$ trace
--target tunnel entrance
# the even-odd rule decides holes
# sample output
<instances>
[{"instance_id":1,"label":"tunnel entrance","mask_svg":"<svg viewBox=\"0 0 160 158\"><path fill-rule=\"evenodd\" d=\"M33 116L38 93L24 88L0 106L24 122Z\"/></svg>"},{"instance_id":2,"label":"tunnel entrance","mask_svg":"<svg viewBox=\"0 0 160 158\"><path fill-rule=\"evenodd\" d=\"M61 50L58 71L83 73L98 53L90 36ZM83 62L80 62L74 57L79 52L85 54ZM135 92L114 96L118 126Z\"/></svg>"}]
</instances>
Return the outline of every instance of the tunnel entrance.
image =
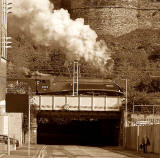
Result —
<instances>
[{"instance_id":1,"label":"tunnel entrance","mask_svg":"<svg viewBox=\"0 0 160 158\"><path fill-rule=\"evenodd\" d=\"M37 143L40 144L49 144L56 145L60 144L79 145L94 145L92 146L99 145L97 146L104 145L110 145L114 146L118 145L119 141L120 123L120 119L104 119L97 118L99 119L93 118L71 118L73 117L64 118L46 117L39 115L37 121L38 119L37 139Z\"/></svg>"}]
</instances>

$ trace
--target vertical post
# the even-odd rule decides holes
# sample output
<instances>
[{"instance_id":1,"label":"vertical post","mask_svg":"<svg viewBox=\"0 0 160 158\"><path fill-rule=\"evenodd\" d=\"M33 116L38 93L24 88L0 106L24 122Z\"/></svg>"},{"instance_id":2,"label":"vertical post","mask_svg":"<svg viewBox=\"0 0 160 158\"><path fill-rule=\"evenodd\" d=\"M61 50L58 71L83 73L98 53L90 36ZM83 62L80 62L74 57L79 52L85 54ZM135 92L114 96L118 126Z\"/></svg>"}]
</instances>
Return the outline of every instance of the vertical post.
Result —
<instances>
[{"instance_id":1,"label":"vertical post","mask_svg":"<svg viewBox=\"0 0 160 158\"><path fill-rule=\"evenodd\" d=\"M54 101L54 96L52 96L52 110L55 110L55 107L54 104L55 106Z\"/></svg>"},{"instance_id":2,"label":"vertical post","mask_svg":"<svg viewBox=\"0 0 160 158\"><path fill-rule=\"evenodd\" d=\"M128 101L128 97L127 99L128 95L127 92L128 94L128 89L127 91L128 87L128 82L126 78L126 98L125 107L126 115L125 120L126 118L125 122L126 120L126 128L128 125L128 106L127 108Z\"/></svg>"},{"instance_id":3,"label":"vertical post","mask_svg":"<svg viewBox=\"0 0 160 158\"><path fill-rule=\"evenodd\" d=\"M128 116L127 118L128 112L127 104L128 102L128 97L127 99L128 95L128 93L127 95L128 91L127 88L128 90L127 84L128 86L127 79L125 79L126 95L125 93L125 98L126 96L125 105L125 126L124 124L125 134L124 138L125 140L125 149L127 146L127 134L128 120Z\"/></svg>"},{"instance_id":4,"label":"vertical post","mask_svg":"<svg viewBox=\"0 0 160 158\"><path fill-rule=\"evenodd\" d=\"M28 115L28 156L30 156L30 104L29 102Z\"/></svg>"},{"instance_id":5,"label":"vertical post","mask_svg":"<svg viewBox=\"0 0 160 158\"><path fill-rule=\"evenodd\" d=\"M39 110L41 110L41 95L39 95Z\"/></svg>"},{"instance_id":6,"label":"vertical post","mask_svg":"<svg viewBox=\"0 0 160 158\"><path fill-rule=\"evenodd\" d=\"M78 77L79 71L78 60L75 60L73 64L74 64L73 67L73 96L78 95L78 90L79 86L78 81L79 75Z\"/></svg>"},{"instance_id":7,"label":"vertical post","mask_svg":"<svg viewBox=\"0 0 160 158\"><path fill-rule=\"evenodd\" d=\"M107 96L104 96L104 108L106 112L107 110L107 102L106 99L107 101Z\"/></svg>"},{"instance_id":8,"label":"vertical post","mask_svg":"<svg viewBox=\"0 0 160 158\"><path fill-rule=\"evenodd\" d=\"M91 111L94 111L94 106L93 101L94 95L92 95L91 98Z\"/></svg>"},{"instance_id":9,"label":"vertical post","mask_svg":"<svg viewBox=\"0 0 160 158\"><path fill-rule=\"evenodd\" d=\"M9 130L9 114L8 117L8 138L7 142L8 140L8 144L7 151L9 157L10 155L10 140L9 135L10 137Z\"/></svg>"},{"instance_id":10,"label":"vertical post","mask_svg":"<svg viewBox=\"0 0 160 158\"><path fill-rule=\"evenodd\" d=\"M7 42L8 38L7 40L8 35L6 34L8 34L7 29L8 31L7 24L7 11L8 5L7 0L5 2L5 30L6 28L5 35L5 52L4 56L7 60L7 44L8 46Z\"/></svg>"},{"instance_id":11,"label":"vertical post","mask_svg":"<svg viewBox=\"0 0 160 158\"><path fill-rule=\"evenodd\" d=\"M155 123L155 109L153 104L153 126Z\"/></svg>"},{"instance_id":12,"label":"vertical post","mask_svg":"<svg viewBox=\"0 0 160 158\"><path fill-rule=\"evenodd\" d=\"M1 3L2 7L2 20L1 18L2 22L2 27L1 25L2 33L1 31L2 35L2 38L1 36L2 40L2 57L6 56L5 55L6 46L5 48L6 42L5 44L6 36L6 22L5 21L6 17L5 19L6 9L6 5L4 0L2 0L2 5Z\"/></svg>"},{"instance_id":13,"label":"vertical post","mask_svg":"<svg viewBox=\"0 0 160 158\"><path fill-rule=\"evenodd\" d=\"M4 41L3 39L4 45L3 44L4 47L4 54L3 54L6 59L7 49L6 47L7 43L6 45L7 40L6 42L7 32L7 1L8 0L4 1L4 5L1 7L3 7L4 15L4 24L5 30ZM9 130L9 115L8 117L8 155L10 155L10 140L9 135L10 137Z\"/></svg>"},{"instance_id":14,"label":"vertical post","mask_svg":"<svg viewBox=\"0 0 160 158\"><path fill-rule=\"evenodd\" d=\"M75 75L74 77L75 73L75 64L74 62L73 69L73 97L75 93L74 91L75 89Z\"/></svg>"},{"instance_id":15,"label":"vertical post","mask_svg":"<svg viewBox=\"0 0 160 158\"><path fill-rule=\"evenodd\" d=\"M137 127L137 151L139 151L139 124Z\"/></svg>"},{"instance_id":16,"label":"vertical post","mask_svg":"<svg viewBox=\"0 0 160 158\"><path fill-rule=\"evenodd\" d=\"M78 109L80 112L80 96L78 96Z\"/></svg>"},{"instance_id":17,"label":"vertical post","mask_svg":"<svg viewBox=\"0 0 160 158\"><path fill-rule=\"evenodd\" d=\"M155 136L155 109L153 104L153 133ZM154 136L153 139L153 146L152 144L153 148L153 152L154 154L155 142L156 142Z\"/></svg>"},{"instance_id":18,"label":"vertical post","mask_svg":"<svg viewBox=\"0 0 160 158\"><path fill-rule=\"evenodd\" d=\"M79 85L78 80L79 78L78 73L79 75L79 71L78 60L76 64L77 68L77 73L76 71L77 75L76 78L77 76L76 81L77 85L77 89L76 92L78 97L78 91Z\"/></svg>"},{"instance_id":19,"label":"vertical post","mask_svg":"<svg viewBox=\"0 0 160 158\"><path fill-rule=\"evenodd\" d=\"M133 111L132 111L134 115L135 110L134 99L133 97Z\"/></svg>"}]
</instances>

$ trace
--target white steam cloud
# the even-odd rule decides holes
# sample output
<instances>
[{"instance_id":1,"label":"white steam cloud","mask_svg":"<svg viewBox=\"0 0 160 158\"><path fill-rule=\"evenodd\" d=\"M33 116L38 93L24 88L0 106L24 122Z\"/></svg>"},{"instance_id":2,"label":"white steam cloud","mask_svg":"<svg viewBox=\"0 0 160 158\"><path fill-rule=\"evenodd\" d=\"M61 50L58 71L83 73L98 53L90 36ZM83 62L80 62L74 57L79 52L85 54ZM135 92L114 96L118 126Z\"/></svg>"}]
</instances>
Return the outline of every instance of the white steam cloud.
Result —
<instances>
[{"instance_id":1,"label":"white steam cloud","mask_svg":"<svg viewBox=\"0 0 160 158\"><path fill-rule=\"evenodd\" d=\"M32 35L34 40L39 43L49 46L52 45L57 46L63 48L66 52L66 56L72 57L76 54L79 57L84 57L86 61L92 61L101 66L106 64L107 60L110 59L110 52L109 50L103 41L97 41L97 35L94 30L92 30L89 26L84 24L84 19L80 18L73 20L71 19L69 14L67 10L62 9L58 10L54 10L54 6L50 2L49 0L13 0L13 15L22 20L22 23L18 25L24 31L28 30Z\"/></svg>"}]
</instances>

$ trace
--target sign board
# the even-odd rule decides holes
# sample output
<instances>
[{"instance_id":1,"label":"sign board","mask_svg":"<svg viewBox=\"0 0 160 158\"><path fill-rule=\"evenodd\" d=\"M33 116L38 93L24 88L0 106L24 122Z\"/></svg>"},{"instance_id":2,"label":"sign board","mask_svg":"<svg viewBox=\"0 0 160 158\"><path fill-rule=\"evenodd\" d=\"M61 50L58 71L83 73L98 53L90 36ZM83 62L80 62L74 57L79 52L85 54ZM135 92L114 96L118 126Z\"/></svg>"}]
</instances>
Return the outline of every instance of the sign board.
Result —
<instances>
[{"instance_id":1,"label":"sign board","mask_svg":"<svg viewBox=\"0 0 160 158\"><path fill-rule=\"evenodd\" d=\"M29 103L29 96L25 94L12 94L10 93L6 95L6 112L10 112L21 113L28 113Z\"/></svg>"}]
</instances>

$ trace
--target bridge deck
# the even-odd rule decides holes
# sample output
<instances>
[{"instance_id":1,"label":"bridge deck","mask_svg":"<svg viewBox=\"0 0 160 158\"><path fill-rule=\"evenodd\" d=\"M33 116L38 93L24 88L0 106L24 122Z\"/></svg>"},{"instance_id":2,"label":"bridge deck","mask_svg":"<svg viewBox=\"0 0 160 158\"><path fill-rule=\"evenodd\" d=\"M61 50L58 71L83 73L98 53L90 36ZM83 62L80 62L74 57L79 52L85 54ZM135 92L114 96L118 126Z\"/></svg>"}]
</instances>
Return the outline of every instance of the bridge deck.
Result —
<instances>
[{"instance_id":1,"label":"bridge deck","mask_svg":"<svg viewBox=\"0 0 160 158\"><path fill-rule=\"evenodd\" d=\"M108 112L106 111L55 111L57 110L51 111L47 111L48 110L44 111L39 111L38 116L38 117L42 117L49 118L47 117L57 118L74 119L120 119L121 117L121 112L119 111L111 111L113 112L109 111Z\"/></svg>"},{"instance_id":2,"label":"bridge deck","mask_svg":"<svg viewBox=\"0 0 160 158\"><path fill-rule=\"evenodd\" d=\"M121 101L121 97L117 96L62 96L56 95L58 96L51 95L45 96L47 95L42 96L38 95L37 96L33 96L30 101L32 104L36 105L37 109L40 110L55 110L62 111L60 110L75 111L118 111L122 104Z\"/></svg>"}]
</instances>

